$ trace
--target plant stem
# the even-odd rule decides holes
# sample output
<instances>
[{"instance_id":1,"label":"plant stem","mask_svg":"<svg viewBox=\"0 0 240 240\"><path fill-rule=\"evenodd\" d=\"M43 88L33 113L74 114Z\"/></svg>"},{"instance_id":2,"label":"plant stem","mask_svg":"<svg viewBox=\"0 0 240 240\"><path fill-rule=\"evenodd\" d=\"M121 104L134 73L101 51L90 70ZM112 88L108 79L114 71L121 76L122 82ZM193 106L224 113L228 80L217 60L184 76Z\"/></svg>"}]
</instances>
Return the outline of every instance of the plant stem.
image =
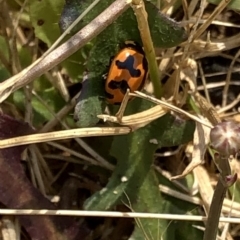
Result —
<instances>
[{"instance_id":1,"label":"plant stem","mask_svg":"<svg viewBox=\"0 0 240 240\"><path fill-rule=\"evenodd\" d=\"M141 0L133 0L132 3L132 7L134 11L136 16L141 37L143 44L144 49L148 63L149 71L151 80L153 84L154 92L155 97L159 99L161 98L162 94L162 88L160 80L160 72L156 61L156 57L152 40L148 24L147 17L147 11L146 13L144 2Z\"/></svg>"}]
</instances>

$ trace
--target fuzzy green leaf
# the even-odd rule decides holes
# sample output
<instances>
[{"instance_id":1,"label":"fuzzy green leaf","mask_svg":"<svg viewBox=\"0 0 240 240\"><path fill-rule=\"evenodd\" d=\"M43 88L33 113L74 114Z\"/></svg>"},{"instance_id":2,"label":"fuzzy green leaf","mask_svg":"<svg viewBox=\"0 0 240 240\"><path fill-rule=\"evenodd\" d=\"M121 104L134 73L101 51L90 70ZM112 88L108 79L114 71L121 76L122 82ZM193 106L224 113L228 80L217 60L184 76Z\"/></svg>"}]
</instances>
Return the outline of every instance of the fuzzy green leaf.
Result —
<instances>
[{"instance_id":1,"label":"fuzzy green leaf","mask_svg":"<svg viewBox=\"0 0 240 240\"><path fill-rule=\"evenodd\" d=\"M131 202L135 200L139 190L148 174L153 161L153 155L159 146L173 146L181 144L191 140L195 126L192 121L180 122L173 117L169 113L161 118L154 121L148 125L127 135L115 137L111 151L111 154L119 161L108 184L103 191L92 196L86 203L85 208L91 210L89 209L107 210L117 203L126 193ZM141 110L151 106L148 102L143 103L143 100L136 99L135 103L130 103L135 105L130 109Z\"/></svg>"},{"instance_id":2,"label":"fuzzy green leaf","mask_svg":"<svg viewBox=\"0 0 240 240\"><path fill-rule=\"evenodd\" d=\"M158 187L158 182L156 178L154 170L152 168L147 175L142 185L139 190L137 198L135 202L131 204L131 208L132 208L134 212L161 213L167 212L166 201L161 194ZM168 227L168 221L160 219L146 219L140 218L142 219L135 219L137 225L130 239L138 240L151 239L174 239L174 231L165 231ZM164 233L164 238L161 237ZM128 205L130 203L125 203Z\"/></svg>"},{"instance_id":3,"label":"fuzzy green leaf","mask_svg":"<svg viewBox=\"0 0 240 240\"><path fill-rule=\"evenodd\" d=\"M83 82L82 87L81 93L77 101L77 103L75 107L74 116L77 126L82 127L88 127L96 125L96 122L97 124L99 120L97 116L97 115L102 114L103 111L105 107L104 101L99 98L99 89L103 89L103 87L102 86L98 86L98 84L103 84L99 81L97 81L94 78L90 80L88 79ZM92 84L95 83L97 84Z\"/></svg>"}]
</instances>

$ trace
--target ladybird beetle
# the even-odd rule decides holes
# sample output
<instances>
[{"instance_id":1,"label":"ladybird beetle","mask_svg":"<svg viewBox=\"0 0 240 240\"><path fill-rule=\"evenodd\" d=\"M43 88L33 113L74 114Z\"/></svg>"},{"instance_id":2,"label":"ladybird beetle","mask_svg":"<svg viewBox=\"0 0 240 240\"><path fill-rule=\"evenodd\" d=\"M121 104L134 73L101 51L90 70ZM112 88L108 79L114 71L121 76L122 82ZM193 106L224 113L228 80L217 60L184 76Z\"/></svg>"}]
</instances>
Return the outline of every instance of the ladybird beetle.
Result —
<instances>
[{"instance_id":1,"label":"ladybird beetle","mask_svg":"<svg viewBox=\"0 0 240 240\"><path fill-rule=\"evenodd\" d=\"M111 62L108 74L106 80L105 85L105 89L107 100L110 104L120 104L122 101L128 88L132 92L137 90L141 90L144 86L144 85L148 70L148 64L143 50L140 45L132 44L126 44L125 47L118 52Z\"/></svg>"}]
</instances>

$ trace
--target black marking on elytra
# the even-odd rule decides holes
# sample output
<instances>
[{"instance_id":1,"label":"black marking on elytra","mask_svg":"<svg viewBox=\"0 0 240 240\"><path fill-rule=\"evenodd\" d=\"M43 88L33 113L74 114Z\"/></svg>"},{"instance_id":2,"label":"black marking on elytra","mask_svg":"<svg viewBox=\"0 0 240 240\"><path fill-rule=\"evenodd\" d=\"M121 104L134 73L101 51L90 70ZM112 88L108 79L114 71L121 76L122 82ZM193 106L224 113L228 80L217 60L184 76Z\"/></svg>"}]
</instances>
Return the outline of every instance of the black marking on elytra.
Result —
<instances>
[{"instance_id":1,"label":"black marking on elytra","mask_svg":"<svg viewBox=\"0 0 240 240\"><path fill-rule=\"evenodd\" d=\"M113 99L114 97L115 96L111 94L106 91L105 93L107 98L109 99Z\"/></svg>"},{"instance_id":2,"label":"black marking on elytra","mask_svg":"<svg viewBox=\"0 0 240 240\"><path fill-rule=\"evenodd\" d=\"M123 102L115 102L114 105L119 105Z\"/></svg>"},{"instance_id":3,"label":"black marking on elytra","mask_svg":"<svg viewBox=\"0 0 240 240\"><path fill-rule=\"evenodd\" d=\"M113 90L118 89L124 94L127 92L127 89L131 89L130 88L127 81L126 80L116 81L115 80L111 80L108 85L109 88Z\"/></svg>"},{"instance_id":4,"label":"black marking on elytra","mask_svg":"<svg viewBox=\"0 0 240 240\"><path fill-rule=\"evenodd\" d=\"M106 98L110 100L113 99L114 99L114 95L111 94L107 92L105 92L106 96ZM116 105L120 105L122 103L120 102L115 102L112 104Z\"/></svg>"},{"instance_id":5,"label":"black marking on elytra","mask_svg":"<svg viewBox=\"0 0 240 240\"><path fill-rule=\"evenodd\" d=\"M118 69L121 69L128 70L129 74L130 74L132 78L133 77L135 78L140 77L141 73L142 72L138 69L135 69L134 66L134 57L131 55L129 55L122 63L120 60L116 60L115 63L117 65Z\"/></svg>"}]
</instances>

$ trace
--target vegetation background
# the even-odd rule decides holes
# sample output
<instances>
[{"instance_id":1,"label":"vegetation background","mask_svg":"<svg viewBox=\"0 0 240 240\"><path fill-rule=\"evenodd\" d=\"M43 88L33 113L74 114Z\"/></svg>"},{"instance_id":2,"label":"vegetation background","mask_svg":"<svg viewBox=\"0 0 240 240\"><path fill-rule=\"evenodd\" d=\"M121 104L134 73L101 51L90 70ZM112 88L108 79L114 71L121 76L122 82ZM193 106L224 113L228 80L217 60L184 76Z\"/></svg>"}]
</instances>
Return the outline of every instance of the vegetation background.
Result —
<instances>
[{"instance_id":1,"label":"vegetation background","mask_svg":"<svg viewBox=\"0 0 240 240\"><path fill-rule=\"evenodd\" d=\"M103 217L97 211L93 217L75 216L70 210L67 217L47 214L41 217L33 215L14 217L14 210L2 216L0 223L1 239L105 239L184 239L203 239L206 225L197 217L208 215L215 187L219 179L219 168L214 164L212 151L209 147L209 128L202 125L202 136L197 123L181 112L170 114L168 109L157 102L159 95L191 115L204 116L212 125L216 124L201 106L200 94L216 119L239 121L239 58L240 52L239 17L240 1L196 0L144 1L152 40L147 39L146 28L141 28L141 22L137 21L138 11L123 1L104 0L100 1L28 0L0 0L0 99L1 103L0 134L1 139L23 136L23 138L0 142L0 201L3 209L55 209L105 211L150 213L160 213L167 218L115 218L112 212ZM115 114L120 107L107 105L104 96L104 82L102 75L107 73L110 58L118 52L121 44L128 39L143 43L149 63L150 78L144 90L145 95L129 102L121 122L99 121L99 114ZM234 218L239 217L240 205L240 187L238 178L233 178L234 185L228 188L223 205L218 204L223 215ZM220 223L218 233L222 239L239 239L239 222L234 224ZM95 4L85 16L69 31L69 25L91 5ZM239 161L234 158L229 162L233 174L239 172ZM153 43L156 56L151 60L150 43ZM66 34L54 49L52 48L64 30ZM98 21L91 24L93 34L88 24L98 15ZM183 178L171 179L183 173ZM218 223L218 214L212 222ZM150 100L146 95L156 97ZM43 135L26 136L38 133Z\"/></svg>"}]
</instances>

